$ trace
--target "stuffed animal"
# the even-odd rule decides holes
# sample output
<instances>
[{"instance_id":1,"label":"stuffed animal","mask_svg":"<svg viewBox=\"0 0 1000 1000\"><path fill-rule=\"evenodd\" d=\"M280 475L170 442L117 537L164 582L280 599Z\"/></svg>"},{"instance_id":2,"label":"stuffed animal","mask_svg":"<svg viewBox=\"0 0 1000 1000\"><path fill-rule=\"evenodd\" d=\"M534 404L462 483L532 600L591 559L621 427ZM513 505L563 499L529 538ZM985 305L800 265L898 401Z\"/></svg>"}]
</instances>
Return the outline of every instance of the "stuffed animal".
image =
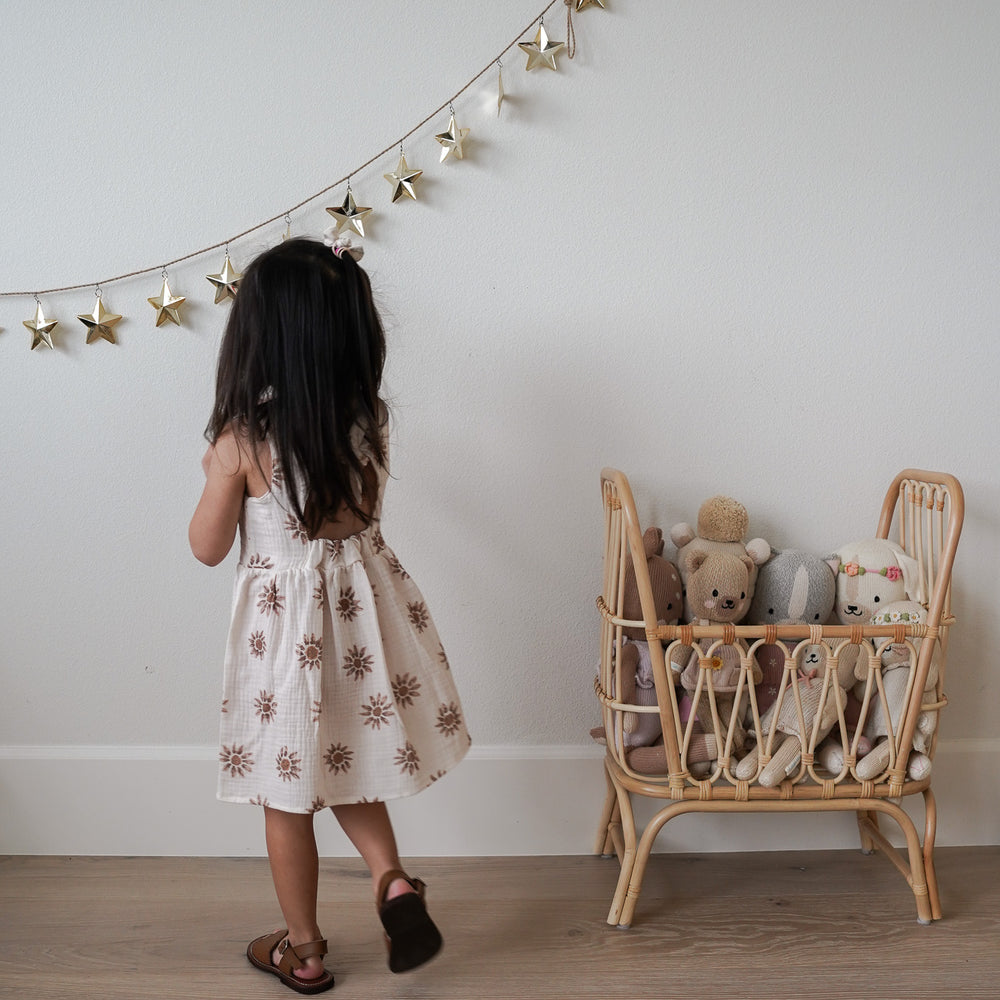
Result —
<instances>
[{"instance_id":1,"label":"stuffed animal","mask_svg":"<svg viewBox=\"0 0 1000 1000\"><path fill-rule=\"evenodd\" d=\"M826 559L836 576L835 618L841 624L848 625L869 623L872 616L885 607L920 591L918 564L897 544L881 538L868 538L842 545ZM818 749L817 760L822 767L834 774L841 773L846 752L838 737L833 735ZM863 669L859 646L843 645L839 654L840 663L853 669ZM860 704L852 693L848 701L847 717L849 742L854 742ZM865 734L857 739L857 759L870 752L871 742Z\"/></svg>"},{"instance_id":2,"label":"stuffed animal","mask_svg":"<svg viewBox=\"0 0 1000 1000\"><path fill-rule=\"evenodd\" d=\"M758 568L772 555L769 544L759 537L745 543L749 520L746 508L736 500L725 496L715 496L705 501L699 508L696 531L685 521L671 528L670 536L677 549L677 562L685 592L684 619L690 622L708 618L719 621L739 621L745 616L754 590ZM687 592L687 581L692 572L689 556L695 554L725 553L749 557L747 589L741 601L745 599L746 605L740 610L692 603ZM717 618L708 613L715 610L724 611L724 616Z\"/></svg>"},{"instance_id":3,"label":"stuffed animal","mask_svg":"<svg viewBox=\"0 0 1000 1000\"><path fill-rule=\"evenodd\" d=\"M758 569L771 554L770 545L761 538L744 543L749 518L744 506L730 497L716 496L704 502L699 510L697 535L686 523L675 525L670 536L678 548L678 567L684 586L686 619L695 624L734 624L743 620L752 600ZM740 675L740 648L728 645L721 648L711 679L722 733L729 730L733 716L741 716L745 702L736 705L736 692ZM681 671L681 683L688 692L695 692L701 670L699 650L675 645L671 655L672 666ZM707 734L716 732L708 690L704 686L696 706L697 717ZM739 756L745 747L745 732L741 721L734 726L733 750ZM751 678L752 684L761 681L760 669L755 666Z\"/></svg>"},{"instance_id":4,"label":"stuffed animal","mask_svg":"<svg viewBox=\"0 0 1000 1000\"><path fill-rule=\"evenodd\" d=\"M798 656L799 664L797 684L802 713L801 720L791 684L787 686L782 700L773 703L760 719L765 742L773 728L774 734L770 757L756 780L764 787L775 787L799 765L804 750L811 740L815 728L818 742L824 738L838 721L840 709L845 706L847 693L854 681L853 667L838 660L838 671L823 698L824 675L826 661L825 652L817 654L815 646L803 646ZM757 772L761 746L754 746L738 764L734 773L738 780L751 780ZM807 666L809 653L821 666Z\"/></svg>"},{"instance_id":5,"label":"stuffed animal","mask_svg":"<svg viewBox=\"0 0 1000 1000\"><path fill-rule=\"evenodd\" d=\"M905 553L899 545L886 539L872 538L840 546L827 560L837 577L835 609L837 619L842 624L865 624L888 604L909 598L923 604L925 599L917 561Z\"/></svg>"},{"instance_id":6,"label":"stuffed animal","mask_svg":"<svg viewBox=\"0 0 1000 1000\"><path fill-rule=\"evenodd\" d=\"M779 734L772 745L772 758L764 768L759 780L766 788L778 784L800 761L802 748L811 737L813 720L820 709L821 672L825 669L826 649L821 645L810 645L802 649L798 657L798 676L806 731L801 734L792 689L787 687L781 713L774 708L785 668L786 650L797 644L758 645L756 656L762 672L762 682L756 686L755 694L765 740L773 725ZM831 615L835 597L836 579L827 561L803 551L791 549L775 553L760 569L748 619L752 624L824 624ZM754 777L760 748L754 748L737 767L736 776L744 780ZM820 730L831 727L836 719L836 703L831 692L824 704ZM844 688L850 688L851 669L845 668Z\"/></svg>"},{"instance_id":7,"label":"stuffed animal","mask_svg":"<svg viewBox=\"0 0 1000 1000\"><path fill-rule=\"evenodd\" d=\"M868 715L862 734L857 739L857 777L867 780L881 773L888 762L889 752L884 714L877 689L873 687ZM896 669L909 666L909 651L905 645L888 644L881 656L883 681L894 729L901 715L909 671ZM915 753L910 755L909 776L916 779L930 774L930 760L925 754L936 726L937 712L922 712L919 717L913 740ZM922 605L911 601L891 602L880 612L872 616L870 624L923 623L926 619L926 612ZM839 740L831 736L822 745L817 755L820 765L833 774L839 774L845 762L845 750ZM859 656L853 670L856 682L850 701L860 707L867 681L867 656L863 661ZM938 674L936 659L929 670L924 700L932 700ZM849 726L849 743L854 742L854 726L859 722L856 715L847 719ZM862 764L861 759L871 753L874 741L883 738L874 757Z\"/></svg>"},{"instance_id":8,"label":"stuffed animal","mask_svg":"<svg viewBox=\"0 0 1000 1000\"><path fill-rule=\"evenodd\" d=\"M907 700L907 689L910 678L910 648L905 644L888 643L881 654L882 681L893 734L897 734ZM882 702L873 688L871 705L863 733L873 742L873 749L856 767L857 776L864 781L874 779L888 767L890 756L889 731ZM907 775L914 780L921 780L931 773L931 760L926 754L937 723L937 711L920 713L907 763ZM926 621L926 609L914 601L902 601L891 604L872 617L871 624L878 625L906 623L921 624ZM923 702L934 702L938 677L937 658L932 659L923 695ZM867 679L867 665L859 664L855 672L857 679L856 694L862 698Z\"/></svg>"},{"instance_id":9,"label":"stuffed animal","mask_svg":"<svg viewBox=\"0 0 1000 1000\"><path fill-rule=\"evenodd\" d=\"M699 778L711 772L711 762L717 758L717 744L714 736L706 735L699 721L694 720L691 725L691 735L684 760L691 774ZM638 773L663 775L667 770L666 750L661 733L653 744L645 746L638 746L627 753L627 764ZM684 692L678 692L678 709L681 726L686 729L691 713L692 706L690 697Z\"/></svg>"},{"instance_id":10,"label":"stuffed animal","mask_svg":"<svg viewBox=\"0 0 1000 1000\"><path fill-rule=\"evenodd\" d=\"M748 621L754 624L824 624L832 612L836 594L836 578L828 562L821 558L799 550L789 549L775 552L759 569L755 591L748 615Z\"/></svg>"},{"instance_id":11,"label":"stuffed animal","mask_svg":"<svg viewBox=\"0 0 1000 1000\"><path fill-rule=\"evenodd\" d=\"M621 687L621 702L643 706L655 706L657 702L649 647L643 628L623 627L624 640L616 661ZM674 564L663 557L664 541L661 529L652 527L643 534L643 547L659 624L676 624L680 617L682 605L682 588L680 576ZM655 742L662 732L658 713L626 713L623 723L625 749L647 746ZM643 616L633 563L630 552L626 558L622 597L622 615L627 620L641 620ZM591 737L600 742L607 740L603 726L591 730Z\"/></svg>"},{"instance_id":12,"label":"stuffed animal","mask_svg":"<svg viewBox=\"0 0 1000 1000\"><path fill-rule=\"evenodd\" d=\"M827 560L837 577L836 598L834 608L836 620L842 625L869 624L872 615L877 613L888 604L909 598L923 602L918 563L897 544L881 538L869 538L840 546ZM839 655L844 661L856 662L861 651L858 646L844 646Z\"/></svg>"},{"instance_id":13,"label":"stuffed animal","mask_svg":"<svg viewBox=\"0 0 1000 1000\"><path fill-rule=\"evenodd\" d=\"M825 624L830 617L835 600L836 578L826 560L799 550L791 549L776 552L759 568L754 594L747 617L751 624L769 625L800 624ZM776 699L785 667L785 645L762 645L757 648L756 657L762 672L762 678L755 691L758 711L764 713ZM826 651L821 647L811 646L805 655L804 669L821 670Z\"/></svg>"}]
</instances>

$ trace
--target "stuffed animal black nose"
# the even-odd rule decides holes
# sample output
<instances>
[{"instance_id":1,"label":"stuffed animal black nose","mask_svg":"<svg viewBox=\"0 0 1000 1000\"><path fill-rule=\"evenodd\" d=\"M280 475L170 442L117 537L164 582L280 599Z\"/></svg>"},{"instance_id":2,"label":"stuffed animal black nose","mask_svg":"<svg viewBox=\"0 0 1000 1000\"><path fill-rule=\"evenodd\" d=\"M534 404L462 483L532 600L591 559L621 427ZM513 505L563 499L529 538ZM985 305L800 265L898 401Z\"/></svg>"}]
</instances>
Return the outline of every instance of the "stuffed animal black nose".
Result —
<instances>
[{"instance_id":1,"label":"stuffed animal black nose","mask_svg":"<svg viewBox=\"0 0 1000 1000\"><path fill-rule=\"evenodd\" d=\"M732 610L735 606L735 601L732 599L725 599L723 602L723 607L727 610Z\"/></svg>"},{"instance_id":2,"label":"stuffed animal black nose","mask_svg":"<svg viewBox=\"0 0 1000 1000\"><path fill-rule=\"evenodd\" d=\"M857 605L848 605L846 608L846 613L850 615L855 615L860 616L861 613Z\"/></svg>"}]
</instances>

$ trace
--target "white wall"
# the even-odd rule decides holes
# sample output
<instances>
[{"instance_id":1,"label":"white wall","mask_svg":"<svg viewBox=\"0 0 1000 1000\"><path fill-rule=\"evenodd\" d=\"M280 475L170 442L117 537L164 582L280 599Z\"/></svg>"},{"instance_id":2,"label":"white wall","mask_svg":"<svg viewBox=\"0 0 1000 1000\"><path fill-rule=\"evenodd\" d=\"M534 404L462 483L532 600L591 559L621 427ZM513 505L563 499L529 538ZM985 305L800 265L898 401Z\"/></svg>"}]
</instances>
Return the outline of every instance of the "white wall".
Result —
<instances>
[{"instance_id":1,"label":"white wall","mask_svg":"<svg viewBox=\"0 0 1000 1000\"><path fill-rule=\"evenodd\" d=\"M998 796L976 803L971 783L1000 747L993 641L1000 474L995 441L1000 330L998 125L1000 6L984 2L744 2L611 0L576 17L577 59L528 74L517 49L503 56L507 100L498 120L494 69L454 102L460 124L471 129L466 161L438 164L442 112L405 143L409 164L424 170L418 202L390 205L386 181L396 150L352 178L358 203L376 206L365 258L388 320L397 432L384 531L429 599L460 684L478 754L435 792L434 814L462 833L456 853L499 853L498 828L511 851L588 850L604 783L586 733L597 720L592 691L601 522L597 473L610 463L630 474L645 519L669 528L715 491L737 495L750 510L752 534L819 552L872 530L887 481L903 466L946 469L962 479L970 509L955 574L955 629L941 768L941 843L1000 843ZM233 563L208 571L189 556L185 528L197 496L217 341L225 316L204 276L221 268L221 250L170 269L172 290L187 297L182 328L152 325L159 273L104 286L104 304L123 315L118 345L86 343L76 314L91 310L92 290L44 296L58 349L28 351L31 298L0 299L2 509L0 779L0 850L166 852L161 824L132 820L167 810L183 827L203 815L182 850L223 854L221 831L257 821L212 803L212 749ZM1 291L84 283L153 265L228 238L325 187L395 141L486 66L541 9L543 0L471 5L463 0L264 3L52 3L43 26L28 0L0 0ZM292 215L294 232L321 233L344 187ZM814 846L815 833L796 825L766 828L761 846ZM281 236L280 222L230 247L237 267ZM747 838L725 823L708 838L715 849L747 849ZM572 803L539 793L526 778L537 769L544 783L579 789ZM551 37L566 39L563 4L546 21ZM82 822L89 801L108 814Z\"/></svg>"}]
</instances>

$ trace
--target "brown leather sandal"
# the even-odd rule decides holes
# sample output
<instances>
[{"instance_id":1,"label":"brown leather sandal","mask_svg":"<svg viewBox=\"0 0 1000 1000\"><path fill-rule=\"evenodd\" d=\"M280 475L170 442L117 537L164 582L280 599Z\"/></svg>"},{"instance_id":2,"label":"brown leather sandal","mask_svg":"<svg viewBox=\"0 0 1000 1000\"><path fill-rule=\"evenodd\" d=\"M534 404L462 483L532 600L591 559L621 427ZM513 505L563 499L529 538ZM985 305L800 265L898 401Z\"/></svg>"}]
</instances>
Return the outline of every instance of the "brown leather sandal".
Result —
<instances>
[{"instance_id":1,"label":"brown leather sandal","mask_svg":"<svg viewBox=\"0 0 1000 1000\"><path fill-rule=\"evenodd\" d=\"M425 963L439 952L443 943L440 932L428 914L424 901L426 885L420 878L412 878L399 869L391 869L382 876L376 896L376 903L380 919L384 927L390 972L397 973L408 971ZM391 882L396 879L404 879L415 891L411 893L405 893L388 900L385 897Z\"/></svg>"},{"instance_id":2,"label":"brown leather sandal","mask_svg":"<svg viewBox=\"0 0 1000 1000\"><path fill-rule=\"evenodd\" d=\"M315 956L324 957L327 953L327 940L319 940L294 946L289 943L287 930L282 930L253 939L247 947L246 956L254 966L279 978L282 983L291 989L303 994L318 994L334 987L334 975L327 970L314 979L304 979L294 975L294 970L304 968L306 959ZM272 960L272 954L277 947L280 959L276 965Z\"/></svg>"}]
</instances>

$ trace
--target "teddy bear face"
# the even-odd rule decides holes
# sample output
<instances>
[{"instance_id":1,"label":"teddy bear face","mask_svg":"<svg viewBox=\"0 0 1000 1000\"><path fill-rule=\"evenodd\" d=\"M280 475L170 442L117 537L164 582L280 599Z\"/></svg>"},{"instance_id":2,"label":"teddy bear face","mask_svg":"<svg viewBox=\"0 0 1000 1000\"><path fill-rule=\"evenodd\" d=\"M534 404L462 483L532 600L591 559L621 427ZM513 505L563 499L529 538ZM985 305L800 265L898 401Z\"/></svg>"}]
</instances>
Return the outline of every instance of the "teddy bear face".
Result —
<instances>
[{"instance_id":1,"label":"teddy bear face","mask_svg":"<svg viewBox=\"0 0 1000 1000\"><path fill-rule=\"evenodd\" d=\"M690 552L687 557L688 578L686 588L686 600L693 617L717 623L735 623L742 620L749 608L751 597L751 571L756 568L750 557L746 555L738 556L731 553L714 551L710 552Z\"/></svg>"}]
</instances>

